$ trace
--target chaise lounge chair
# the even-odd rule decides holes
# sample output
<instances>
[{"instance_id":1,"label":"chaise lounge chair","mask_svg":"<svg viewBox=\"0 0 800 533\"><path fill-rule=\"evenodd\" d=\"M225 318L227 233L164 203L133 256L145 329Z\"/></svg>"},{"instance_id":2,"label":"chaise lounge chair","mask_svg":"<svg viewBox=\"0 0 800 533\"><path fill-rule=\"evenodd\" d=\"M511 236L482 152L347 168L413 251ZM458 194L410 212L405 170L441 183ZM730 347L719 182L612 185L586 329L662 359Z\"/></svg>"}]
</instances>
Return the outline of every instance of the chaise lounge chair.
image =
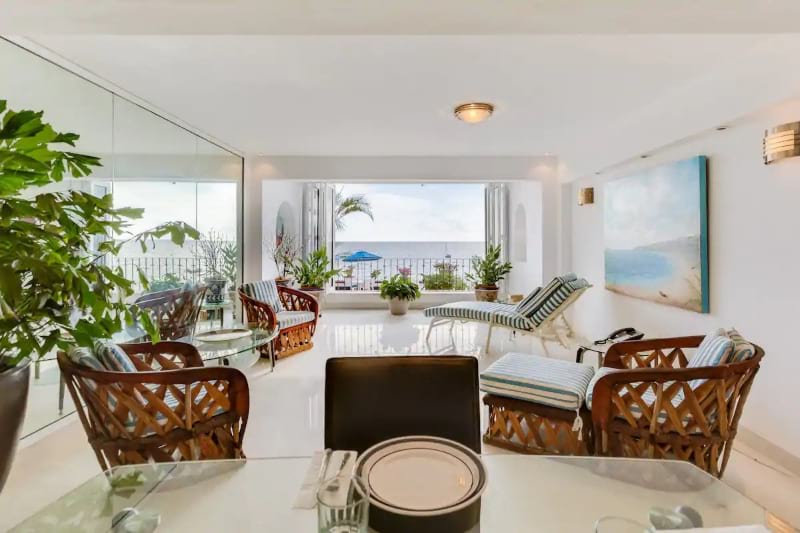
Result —
<instances>
[{"instance_id":1,"label":"chaise lounge chair","mask_svg":"<svg viewBox=\"0 0 800 533\"><path fill-rule=\"evenodd\" d=\"M516 305L491 302L467 301L456 302L424 309L425 316L432 318L426 338L428 341L434 327L448 323L452 331L455 321L489 323L489 329L486 342L485 352L489 350L493 328L500 327L532 334L539 338L545 353L549 354L545 342L554 341L567 348L567 337L572 336L573 332L564 315L564 311L587 289L592 286L584 279L579 279L571 273L555 278L545 286L536 289Z\"/></svg>"}]
</instances>

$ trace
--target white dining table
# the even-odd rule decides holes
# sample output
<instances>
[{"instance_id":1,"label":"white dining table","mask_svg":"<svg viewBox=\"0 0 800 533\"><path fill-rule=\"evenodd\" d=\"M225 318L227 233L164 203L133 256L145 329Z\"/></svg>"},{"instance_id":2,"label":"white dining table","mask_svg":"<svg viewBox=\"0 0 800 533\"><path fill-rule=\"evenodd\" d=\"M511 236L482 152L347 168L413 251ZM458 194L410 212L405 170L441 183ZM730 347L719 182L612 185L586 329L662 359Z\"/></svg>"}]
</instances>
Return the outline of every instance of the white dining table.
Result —
<instances>
[{"instance_id":1,"label":"white dining table","mask_svg":"<svg viewBox=\"0 0 800 533\"><path fill-rule=\"evenodd\" d=\"M506 454L482 455L488 474L488 485L482 499L480 524L474 531L492 532L592 532L594 522L602 516L620 516L648 524L648 513L654 506L670 509L687 504L700 513L706 526L733 526L766 523L766 510L725 484L687 462L610 458L553 457ZM112 520L125 507L159 516L160 522L157 531L174 532L315 532L318 518L314 510L292 508L311 461L306 457L149 464L120 467L95 477L42 509L12 530L18 532L61 531L106 532L112 530Z\"/></svg>"}]
</instances>

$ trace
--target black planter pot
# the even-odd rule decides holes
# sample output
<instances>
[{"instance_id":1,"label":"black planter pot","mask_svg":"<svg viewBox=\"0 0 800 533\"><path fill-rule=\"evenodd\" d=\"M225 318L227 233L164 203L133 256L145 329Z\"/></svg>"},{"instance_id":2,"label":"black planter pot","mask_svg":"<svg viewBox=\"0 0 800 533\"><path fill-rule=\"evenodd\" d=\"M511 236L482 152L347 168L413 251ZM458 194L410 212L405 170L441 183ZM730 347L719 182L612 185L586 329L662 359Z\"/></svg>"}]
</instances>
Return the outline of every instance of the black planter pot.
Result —
<instances>
[{"instance_id":1,"label":"black planter pot","mask_svg":"<svg viewBox=\"0 0 800 533\"><path fill-rule=\"evenodd\" d=\"M26 361L18 366L0 373L0 490L1 492L11 469L15 453L20 431L25 414L28 396L30 372L30 362Z\"/></svg>"}]
</instances>

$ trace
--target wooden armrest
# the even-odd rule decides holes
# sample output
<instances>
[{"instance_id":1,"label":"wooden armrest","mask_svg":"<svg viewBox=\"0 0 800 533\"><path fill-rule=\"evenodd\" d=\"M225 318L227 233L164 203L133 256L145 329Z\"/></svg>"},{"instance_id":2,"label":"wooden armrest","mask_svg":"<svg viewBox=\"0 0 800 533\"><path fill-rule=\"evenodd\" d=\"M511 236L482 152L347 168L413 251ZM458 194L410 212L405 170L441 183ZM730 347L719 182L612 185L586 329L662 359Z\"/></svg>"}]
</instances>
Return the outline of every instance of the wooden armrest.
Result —
<instances>
[{"instance_id":1,"label":"wooden armrest","mask_svg":"<svg viewBox=\"0 0 800 533\"><path fill-rule=\"evenodd\" d=\"M172 370L180 368L203 367L204 363L196 347L188 343L175 341L163 341L156 343L147 342L133 343L125 343L119 345L132 359L138 370L143 371L157 370L152 367L152 361L157 362L162 370Z\"/></svg>"},{"instance_id":2,"label":"wooden armrest","mask_svg":"<svg viewBox=\"0 0 800 533\"><path fill-rule=\"evenodd\" d=\"M614 344L608 349L603 361L603 366L622 369L631 368L674 368L675 366L684 367L687 361L685 357L680 357L683 348L697 348L705 337L701 336L691 336L627 341Z\"/></svg>"},{"instance_id":3,"label":"wooden armrest","mask_svg":"<svg viewBox=\"0 0 800 533\"><path fill-rule=\"evenodd\" d=\"M278 286L279 295L285 308L290 311L305 311L312 312L318 317L319 304L316 299L309 295L299 290L282 286Z\"/></svg>"},{"instance_id":4,"label":"wooden armrest","mask_svg":"<svg viewBox=\"0 0 800 533\"><path fill-rule=\"evenodd\" d=\"M253 323L269 329L276 327L277 323L277 311L272 309L268 304L252 298L247 295L241 290L237 291L248 323Z\"/></svg>"},{"instance_id":5,"label":"wooden armrest","mask_svg":"<svg viewBox=\"0 0 800 533\"><path fill-rule=\"evenodd\" d=\"M623 370L612 372L604 376L597 381L592 392L591 408L593 420L604 427L612 414L612 398L621 385L631 384L666 383L674 384L687 383L697 379L712 380L721 380L738 373L740 365L725 365L691 368L642 368Z\"/></svg>"},{"instance_id":6,"label":"wooden armrest","mask_svg":"<svg viewBox=\"0 0 800 533\"><path fill-rule=\"evenodd\" d=\"M249 385L246 377L240 370L229 367L198 367L173 370L130 372L97 371L69 363L69 374L91 380L100 385L117 384L124 389L138 385L178 385L189 386L199 383L225 381L229 382L229 389L227 394L231 405L231 409L246 420L249 410Z\"/></svg>"}]
</instances>

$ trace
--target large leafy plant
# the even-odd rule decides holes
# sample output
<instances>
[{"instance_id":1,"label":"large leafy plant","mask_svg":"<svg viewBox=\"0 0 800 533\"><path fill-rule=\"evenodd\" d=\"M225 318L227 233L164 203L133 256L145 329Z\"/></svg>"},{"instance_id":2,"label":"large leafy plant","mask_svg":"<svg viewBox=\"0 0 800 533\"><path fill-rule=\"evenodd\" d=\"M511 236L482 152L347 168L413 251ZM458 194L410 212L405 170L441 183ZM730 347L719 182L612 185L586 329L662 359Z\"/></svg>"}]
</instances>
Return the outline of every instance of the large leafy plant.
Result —
<instances>
[{"instance_id":1,"label":"large leafy plant","mask_svg":"<svg viewBox=\"0 0 800 533\"><path fill-rule=\"evenodd\" d=\"M473 272L466 275L467 279L479 287L496 287L498 282L503 279L511 271L512 267L511 262L503 262L500 260L501 252L501 246L499 245L490 245L487 249L486 256L482 258L475 256L471 259L471 264Z\"/></svg>"},{"instance_id":2,"label":"large leafy plant","mask_svg":"<svg viewBox=\"0 0 800 533\"><path fill-rule=\"evenodd\" d=\"M0 371L15 366L28 357L42 357L56 348L67 349L74 345L91 346L95 339L109 337L137 318L153 339L158 339L158 331L150 317L125 304L125 298L133 294L134 282L126 279L121 269L107 266L104 259L108 254L117 255L124 244L138 241L144 252L148 242L167 237L181 246L187 237L197 238L198 234L192 227L180 222L167 223L140 234L129 233L130 220L142 217L143 210L127 207L114 209L111 195L100 197L76 189L53 192L49 186L70 178L86 177L101 164L99 158L70 151L80 137L75 133L58 133L42 120L43 112L8 110L6 101L0 99ZM140 270L139 280L146 288L149 282Z\"/></svg>"},{"instance_id":3,"label":"large leafy plant","mask_svg":"<svg viewBox=\"0 0 800 533\"><path fill-rule=\"evenodd\" d=\"M292 272L296 280L302 288L322 288L334 277L341 272L337 269L329 269L330 261L328 257L326 248L322 247L311 254L305 259L299 260L293 265Z\"/></svg>"},{"instance_id":4,"label":"large leafy plant","mask_svg":"<svg viewBox=\"0 0 800 533\"><path fill-rule=\"evenodd\" d=\"M399 274L395 274L390 278L381 282L380 287L380 297L383 299L390 299L394 298L411 301L418 299L421 295L420 289L417 284L406 277Z\"/></svg>"}]
</instances>

